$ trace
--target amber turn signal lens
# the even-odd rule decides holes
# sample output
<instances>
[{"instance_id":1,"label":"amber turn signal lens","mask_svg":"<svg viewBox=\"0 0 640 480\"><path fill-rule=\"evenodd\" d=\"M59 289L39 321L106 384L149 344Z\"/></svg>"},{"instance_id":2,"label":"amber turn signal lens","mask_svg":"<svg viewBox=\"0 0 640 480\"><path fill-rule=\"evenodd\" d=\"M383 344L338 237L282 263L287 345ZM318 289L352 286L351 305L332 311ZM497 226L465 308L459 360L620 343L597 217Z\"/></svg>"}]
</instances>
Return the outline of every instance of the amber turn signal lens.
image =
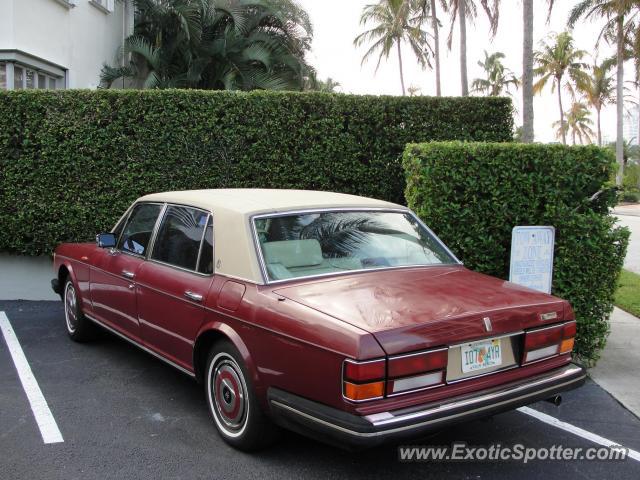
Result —
<instances>
[{"instance_id":1,"label":"amber turn signal lens","mask_svg":"<svg viewBox=\"0 0 640 480\"><path fill-rule=\"evenodd\" d=\"M561 354L568 353L572 351L574 346L574 338L570 338L568 339L564 339L561 344L560 347L560 352Z\"/></svg>"},{"instance_id":2,"label":"amber turn signal lens","mask_svg":"<svg viewBox=\"0 0 640 480\"><path fill-rule=\"evenodd\" d=\"M356 401L359 401L382 397L384 392L384 382L377 382L362 384L356 384L345 382L344 385L344 396L348 399Z\"/></svg>"}]
</instances>

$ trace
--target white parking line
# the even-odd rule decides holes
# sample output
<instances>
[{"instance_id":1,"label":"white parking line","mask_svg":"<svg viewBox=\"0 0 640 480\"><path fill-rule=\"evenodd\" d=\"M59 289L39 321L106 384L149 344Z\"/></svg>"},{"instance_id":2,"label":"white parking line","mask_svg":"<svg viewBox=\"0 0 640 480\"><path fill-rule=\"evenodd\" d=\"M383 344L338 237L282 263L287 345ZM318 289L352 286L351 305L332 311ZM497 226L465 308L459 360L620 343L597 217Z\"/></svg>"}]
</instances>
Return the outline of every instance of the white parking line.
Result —
<instances>
[{"instance_id":1,"label":"white parking line","mask_svg":"<svg viewBox=\"0 0 640 480\"><path fill-rule=\"evenodd\" d=\"M560 420L551 416L528 407L521 407L517 409L520 412L533 417L545 423L573 434L603 446L608 447L618 446L626 448L618 443L605 438L593 433ZM628 457L640 462L640 452L628 448Z\"/></svg>"},{"instance_id":2,"label":"white parking line","mask_svg":"<svg viewBox=\"0 0 640 480\"><path fill-rule=\"evenodd\" d=\"M49 407L36 380L8 318L4 312L0 312L0 327L19 376L21 382L30 404L31 408L45 444L54 443L59 443L64 441L60 431Z\"/></svg>"}]
</instances>

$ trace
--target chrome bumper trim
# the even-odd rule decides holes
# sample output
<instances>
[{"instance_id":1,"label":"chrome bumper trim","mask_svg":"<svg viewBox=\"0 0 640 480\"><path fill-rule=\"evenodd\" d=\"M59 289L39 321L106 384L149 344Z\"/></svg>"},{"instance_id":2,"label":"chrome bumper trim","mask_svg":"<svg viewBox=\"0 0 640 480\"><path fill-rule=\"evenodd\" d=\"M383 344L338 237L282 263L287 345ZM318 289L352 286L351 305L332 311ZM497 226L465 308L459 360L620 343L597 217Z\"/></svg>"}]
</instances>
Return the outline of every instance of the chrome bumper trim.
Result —
<instances>
[{"instance_id":1,"label":"chrome bumper trim","mask_svg":"<svg viewBox=\"0 0 640 480\"><path fill-rule=\"evenodd\" d=\"M502 405L526 400L531 397L538 397L546 392L553 392L576 383L582 382L587 375L581 367L569 364L560 371L528 383L521 384L494 392L444 404L439 406L420 411L397 415L392 412L383 412L362 417L374 429L381 429L372 431L357 431L322 419L274 399L270 400L272 405L300 417L354 438L368 439L388 436L441 423L447 423L454 419L475 414L488 410L493 410ZM541 387L532 391L518 395L518 393L537 387ZM449 415L445 413L458 409L464 410ZM414 422L407 425L393 426L404 422ZM485 405L478 405L488 401L492 402Z\"/></svg>"},{"instance_id":2,"label":"chrome bumper trim","mask_svg":"<svg viewBox=\"0 0 640 480\"><path fill-rule=\"evenodd\" d=\"M471 410L465 410L463 414L482 410L492 408L499 405L531 396L537 395L547 390L553 390L581 380L587 375L585 374L578 378L574 378L567 382L560 384L554 384L550 387L541 389L521 396L510 397L520 391L528 390L537 386L543 387L547 384L553 382L560 381L565 378L572 377L582 370L580 367L571 367L555 375L543 378L533 382L480 396L441 405L435 408L397 416L391 412L387 412L393 417L376 420L366 416L364 418L371 422L373 426L378 427L413 420L420 420L424 418L428 418L441 413L466 407L472 407L477 404L487 401L497 400L499 401L486 406ZM509 399L501 402L500 399L509 396ZM457 414L445 418L453 418L461 414Z\"/></svg>"}]
</instances>

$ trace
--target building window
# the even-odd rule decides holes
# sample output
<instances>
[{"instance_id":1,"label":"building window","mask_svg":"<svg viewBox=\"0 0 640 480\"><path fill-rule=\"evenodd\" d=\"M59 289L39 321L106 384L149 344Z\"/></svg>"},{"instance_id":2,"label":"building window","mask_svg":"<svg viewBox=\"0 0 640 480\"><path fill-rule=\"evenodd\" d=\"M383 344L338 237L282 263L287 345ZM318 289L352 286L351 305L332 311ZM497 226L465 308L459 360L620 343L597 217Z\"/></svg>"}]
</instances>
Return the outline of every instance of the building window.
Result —
<instances>
[{"instance_id":1,"label":"building window","mask_svg":"<svg viewBox=\"0 0 640 480\"><path fill-rule=\"evenodd\" d=\"M6 67L6 63L0 63L0 90L6 90L7 88L7 80Z\"/></svg>"},{"instance_id":2,"label":"building window","mask_svg":"<svg viewBox=\"0 0 640 480\"><path fill-rule=\"evenodd\" d=\"M99 9L107 13L113 12L115 8L115 4L114 0L89 0L89 3L95 6Z\"/></svg>"},{"instance_id":3,"label":"building window","mask_svg":"<svg viewBox=\"0 0 640 480\"><path fill-rule=\"evenodd\" d=\"M47 77L43 74L39 73L37 77L38 81L37 88L40 89L46 89L47 87Z\"/></svg>"},{"instance_id":4,"label":"building window","mask_svg":"<svg viewBox=\"0 0 640 480\"><path fill-rule=\"evenodd\" d=\"M16 90L23 89L24 87L24 70L21 66L14 65L14 77L13 88Z\"/></svg>"},{"instance_id":5,"label":"building window","mask_svg":"<svg viewBox=\"0 0 640 480\"><path fill-rule=\"evenodd\" d=\"M25 87L28 89L34 89L36 86L36 73L35 71L30 69L26 69L26 78Z\"/></svg>"}]
</instances>

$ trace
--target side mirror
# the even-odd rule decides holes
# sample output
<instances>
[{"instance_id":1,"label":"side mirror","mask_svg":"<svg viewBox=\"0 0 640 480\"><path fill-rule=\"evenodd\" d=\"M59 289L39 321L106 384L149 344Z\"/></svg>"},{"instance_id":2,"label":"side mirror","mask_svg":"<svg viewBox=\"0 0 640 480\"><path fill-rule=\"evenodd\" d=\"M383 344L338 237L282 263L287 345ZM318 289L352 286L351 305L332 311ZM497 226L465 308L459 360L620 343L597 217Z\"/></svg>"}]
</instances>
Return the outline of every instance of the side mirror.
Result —
<instances>
[{"instance_id":1,"label":"side mirror","mask_svg":"<svg viewBox=\"0 0 640 480\"><path fill-rule=\"evenodd\" d=\"M111 233L101 233L96 236L96 241L97 245L101 248L113 248L116 246L117 240L115 235Z\"/></svg>"}]
</instances>

